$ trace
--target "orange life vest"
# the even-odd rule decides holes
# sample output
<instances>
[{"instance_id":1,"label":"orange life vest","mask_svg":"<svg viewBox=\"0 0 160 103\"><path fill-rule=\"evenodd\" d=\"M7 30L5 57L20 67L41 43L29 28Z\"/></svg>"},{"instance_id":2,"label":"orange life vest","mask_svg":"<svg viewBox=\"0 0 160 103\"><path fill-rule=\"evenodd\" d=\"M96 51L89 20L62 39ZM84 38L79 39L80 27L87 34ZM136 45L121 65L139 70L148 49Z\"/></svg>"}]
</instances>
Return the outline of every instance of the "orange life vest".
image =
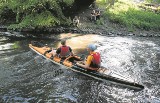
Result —
<instances>
[{"instance_id":1,"label":"orange life vest","mask_svg":"<svg viewBox=\"0 0 160 103\"><path fill-rule=\"evenodd\" d=\"M93 56L92 63L91 61L90 67L95 68L99 68L101 63L101 60L100 53L97 52L90 55Z\"/></svg>"}]
</instances>

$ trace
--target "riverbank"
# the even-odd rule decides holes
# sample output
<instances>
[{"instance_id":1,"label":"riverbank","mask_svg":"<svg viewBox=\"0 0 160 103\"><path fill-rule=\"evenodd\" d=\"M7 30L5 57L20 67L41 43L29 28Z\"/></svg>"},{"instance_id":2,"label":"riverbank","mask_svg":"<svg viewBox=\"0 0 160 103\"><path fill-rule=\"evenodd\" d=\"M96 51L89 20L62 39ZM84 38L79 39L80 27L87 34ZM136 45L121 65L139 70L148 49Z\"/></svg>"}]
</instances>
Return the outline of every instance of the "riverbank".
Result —
<instances>
[{"instance_id":1,"label":"riverbank","mask_svg":"<svg viewBox=\"0 0 160 103\"><path fill-rule=\"evenodd\" d=\"M7 30L7 28L1 28L0 36L4 36L12 39L19 38L23 38L21 39L28 38L34 38L51 39L56 39L55 36L56 34L67 33L65 34L71 33L75 33L84 35L89 34L96 34L106 36L129 36L146 37L160 37L160 32L151 30L149 31L137 29L133 31L132 32L128 31L128 29L122 25L117 24L106 20L104 24L102 25L98 25L95 21L94 23L89 21L81 21L80 25L77 29L77 27L60 27L46 28L43 30L37 30L25 29L21 31L17 31Z\"/></svg>"},{"instance_id":2,"label":"riverbank","mask_svg":"<svg viewBox=\"0 0 160 103\"><path fill-rule=\"evenodd\" d=\"M75 14L80 17L80 25L77 27L70 26L66 27L62 26L49 27L37 28L28 28L14 29L16 30L10 29L6 29L9 27L5 26L1 26L0 29L0 31L3 31L0 33L3 37L4 36L15 38L40 38L51 39L55 39L54 36L56 34L65 33L69 33L86 34L95 34L107 36L131 36L150 37L160 37L160 33L159 31L151 30L147 30L135 28L133 29L127 27L119 23L111 21L105 14L104 16L104 12L106 12L106 8L102 7L100 8L101 14L101 18L95 22L91 22L90 19L90 14L94 8L88 8L90 7L86 8L86 9ZM21 32L22 33L17 33L17 32ZM74 16L73 14L72 16Z\"/></svg>"},{"instance_id":3,"label":"riverbank","mask_svg":"<svg viewBox=\"0 0 160 103\"><path fill-rule=\"evenodd\" d=\"M133 36L150 37L160 37L160 33L159 29L154 28L150 29L152 26L153 21L155 22L154 18L155 19L156 19L155 16L151 16L150 14L157 15L159 15L146 10L146 14L145 15L150 17L143 18L144 15L143 14L144 11L142 10L136 11L137 14L123 14L122 17L117 18L114 16L118 16L115 14L108 14L110 8L113 9L114 7L114 6L107 9L106 10L108 3L102 3L100 2L99 4L95 4L98 6L94 8L89 8L85 11L79 14L81 19L81 23L80 28L89 28L98 32L98 34L105 35L109 35L118 36L116 35L123 36ZM133 11L129 9L131 7L135 7L128 3L124 4L123 3L125 1L121 0L123 1L122 4L118 2L120 4L115 4L115 9L118 13L123 13L122 11L128 8L128 10L128 11L125 12L129 12ZM98 8L100 8L101 14L101 18L95 22L94 23L89 20L90 19L90 15L92 11L93 10ZM132 22L129 26L125 26L129 24L123 24L119 19L122 19L122 21L125 21L124 18L128 19L126 22L128 23L130 18L125 18L129 15L133 15L135 17L133 21L130 22ZM138 3L132 2L136 7L138 10L138 6L143 4L143 1L142 3ZM137 27L136 26L134 22L138 22L140 23L139 25L138 23L139 28ZM120 11L117 10L117 5L120 6ZM139 21L138 18L142 17L140 18L145 19L144 21L142 20ZM141 25L145 23L149 25ZM138 14L141 12L142 12L142 15ZM156 25L159 21L157 19ZM135 19L137 15L138 19ZM149 20L151 23L149 24ZM125 6L127 7L122 7ZM145 5L144 7L146 7ZM113 19L112 17L113 15ZM146 29L147 27L148 29ZM146 28L143 28L144 27Z\"/></svg>"},{"instance_id":4,"label":"riverbank","mask_svg":"<svg viewBox=\"0 0 160 103\"><path fill-rule=\"evenodd\" d=\"M88 23L82 22L85 23L81 25L86 25L81 27L82 28L88 28L88 29L96 31L95 33L102 35L117 36L133 36L148 37L160 37L160 32L158 31L150 30L146 31L148 30L137 29L137 28L132 31L128 30L128 28L122 25L111 22L109 20L105 20L107 21L104 21L103 25L98 25L95 23Z\"/></svg>"},{"instance_id":5,"label":"riverbank","mask_svg":"<svg viewBox=\"0 0 160 103\"><path fill-rule=\"evenodd\" d=\"M101 24L97 24L101 21L92 22L89 20L89 16L88 12L91 10L87 10L81 14L79 14L80 18L80 24L78 28L76 27L61 27L45 28L42 30L28 29L24 29L20 31L21 30L16 30L16 33L15 31L11 30L7 30L7 28L6 26L2 26L2 28L0 30L4 32L1 32L1 35L9 37L26 38L32 38L30 37L36 38L36 36L39 37L47 39L55 39L53 35L40 35L43 34L54 34L67 33L71 33L88 34L94 34L110 36L132 36L149 37L160 37L160 32L158 31L149 30L149 31L138 29L133 30L135 31L129 31L128 28L122 25L111 22L106 18L100 17L105 21ZM20 36L20 33L17 34L17 32L20 32L22 32ZM28 34L33 34L33 36L31 35ZM81 16L84 15L86 16ZM23 35L24 34L26 35Z\"/></svg>"}]
</instances>

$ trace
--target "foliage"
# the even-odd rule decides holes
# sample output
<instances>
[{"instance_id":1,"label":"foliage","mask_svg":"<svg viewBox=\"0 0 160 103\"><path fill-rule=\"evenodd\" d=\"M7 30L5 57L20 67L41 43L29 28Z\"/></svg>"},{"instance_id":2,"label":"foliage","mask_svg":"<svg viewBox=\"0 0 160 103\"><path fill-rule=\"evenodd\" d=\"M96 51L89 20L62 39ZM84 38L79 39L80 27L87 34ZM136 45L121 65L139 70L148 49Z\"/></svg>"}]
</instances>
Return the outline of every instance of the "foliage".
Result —
<instances>
[{"instance_id":1,"label":"foliage","mask_svg":"<svg viewBox=\"0 0 160 103\"><path fill-rule=\"evenodd\" d=\"M12 12L16 15L11 17L14 18L15 18L15 22L16 24L10 26L10 28L22 28L27 27L25 28L34 27L41 27L46 26L48 27L58 25L67 25L69 24L69 20L65 17L62 11L62 9L63 5L67 6L71 6L74 2L74 0L1 0L0 3L0 11L1 19L3 19L7 17L2 17L2 14L4 14L4 8L6 8L13 11ZM6 11L5 14L7 14Z\"/></svg>"},{"instance_id":2,"label":"foliage","mask_svg":"<svg viewBox=\"0 0 160 103\"><path fill-rule=\"evenodd\" d=\"M117 1L118 3L118 0L96 0L96 1L99 6L99 7L103 7L105 4L106 8L107 8L114 5Z\"/></svg>"},{"instance_id":3,"label":"foliage","mask_svg":"<svg viewBox=\"0 0 160 103\"><path fill-rule=\"evenodd\" d=\"M144 0L148 3L160 3L160 0Z\"/></svg>"},{"instance_id":4,"label":"foliage","mask_svg":"<svg viewBox=\"0 0 160 103\"><path fill-rule=\"evenodd\" d=\"M27 28L25 27L31 28L38 27L36 28L49 27L53 26L58 25L60 24L60 20L57 18L53 16L52 16L51 12L47 11L46 11L44 12L43 12L39 14L30 14L25 17L22 21L23 22L21 22L18 24L14 24L9 26L9 28L15 29L18 28Z\"/></svg>"},{"instance_id":5,"label":"foliage","mask_svg":"<svg viewBox=\"0 0 160 103\"><path fill-rule=\"evenodd\" d=\"M73 4L74 0L63 0L63 1L67 6L71 6Z\"/></svg>"},{"instance_id":6,"label":"foliage","mask_svg":"<svg viewBox=\"0 0 160 103\"><path fill-rule=\"evenodd\" d=\"M107 15L105 16L109 16L109 19L114 22L126 25L129 29L133 29L135 27L142 29L148 30L152 29L156 30L160 30L160 24L159 26L160 22L160 15L158 14L153 13L155 12L145 11L140 9L133 3L123 2L126 0L120 0L116 3L115 3L114 7L112 7L106 10L105 14Z\"/></svg>"},{"instance_id":7,"label":"foliage","mask_svg":"<svg viewBox=\"0 0 160 103\"><path fill-rule=\"evenodd\" d=\"M104 24L104 20L105 19L101 18L95 22L97 23L95 24L99 25L103 25Z\"/></svg>"},{"instance_id":8,"label":"foliage","mask_svg":"<svg viewBox=\"0 0 160 103\"><path fill-rule=\"evenodd\" d=\"M96 0L97 4L98 3L104 4L108 2L110 0Z\"/></svg>"}]
</instances>

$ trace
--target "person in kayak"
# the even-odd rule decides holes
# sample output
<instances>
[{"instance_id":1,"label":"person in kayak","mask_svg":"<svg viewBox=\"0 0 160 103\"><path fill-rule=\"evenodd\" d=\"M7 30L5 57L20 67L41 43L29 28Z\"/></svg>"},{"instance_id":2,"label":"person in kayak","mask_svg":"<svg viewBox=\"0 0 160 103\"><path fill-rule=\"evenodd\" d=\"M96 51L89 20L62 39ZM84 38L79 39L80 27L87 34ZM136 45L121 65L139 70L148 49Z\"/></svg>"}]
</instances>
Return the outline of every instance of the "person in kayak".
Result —
<instances>
[{"instance_id":1,"label":"person in kayak","mask_svg":"<svg viewBox=\"0 0 160 103\"><path fill-rule=\"evenodd\" d=\"M91 70L98 70L100 68L101 60L100 53L94 51L97 49L96 45L92 44L89 44L87 48L87 50L89 54L87 57L86 61L84 62L77 62L76 64L81 67Z\"/></svg>"},{"instance_id":2,"label":"person in kayak","mask_svg":"<svg viewBox=\"0 0 160 103\"><path fill-rule=\"evenodd\" d=\"M50 53L52 54L52 57L57 56L64 59L69 56L72 55L73 57L73 53L71 47L67 46L66 44L66 40L64 39L62 40L61 41L61 45L63 45L59 47L56 51L56 53L53 49Z\"/></svg>"}]
</instances>

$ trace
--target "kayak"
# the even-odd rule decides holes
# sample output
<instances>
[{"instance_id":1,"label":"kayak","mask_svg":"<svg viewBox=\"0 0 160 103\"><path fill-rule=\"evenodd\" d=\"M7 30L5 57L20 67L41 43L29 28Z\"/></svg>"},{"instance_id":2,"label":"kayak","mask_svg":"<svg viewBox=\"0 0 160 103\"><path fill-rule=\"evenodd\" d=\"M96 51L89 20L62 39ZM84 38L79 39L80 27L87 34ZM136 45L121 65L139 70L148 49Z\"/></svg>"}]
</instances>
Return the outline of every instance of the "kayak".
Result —
<instances>
[{"instance_id":1,"label":"kayak","mask_svg":"<svg viewBox=\"0 0 160 103\"><path fill-rule=\"evenodd\" d=\"M47 59L56 64L64 66L68 69L70 69L76 72L82 73L83 74L94 78L100 80L105 81L109 81L113 83L121 85L126 86L133 89L140 90L144 89L144 86L135 82L136 81L132 81L126 80L129 78L126 78L117 73L114 72L109 69L108 69L104 67L97 68L99 69L95 71L96 70L88 70L79 66L76 65L76 62L81 61L82 61L81 57L76 55L74 56L70 56L64 59L57 57L58 56L52 57L53 56L49 53L51 50L51 48L38 42L31 42L31 44L29 44L29 46L33 51Z\"/></svg>"}]
</instances>

